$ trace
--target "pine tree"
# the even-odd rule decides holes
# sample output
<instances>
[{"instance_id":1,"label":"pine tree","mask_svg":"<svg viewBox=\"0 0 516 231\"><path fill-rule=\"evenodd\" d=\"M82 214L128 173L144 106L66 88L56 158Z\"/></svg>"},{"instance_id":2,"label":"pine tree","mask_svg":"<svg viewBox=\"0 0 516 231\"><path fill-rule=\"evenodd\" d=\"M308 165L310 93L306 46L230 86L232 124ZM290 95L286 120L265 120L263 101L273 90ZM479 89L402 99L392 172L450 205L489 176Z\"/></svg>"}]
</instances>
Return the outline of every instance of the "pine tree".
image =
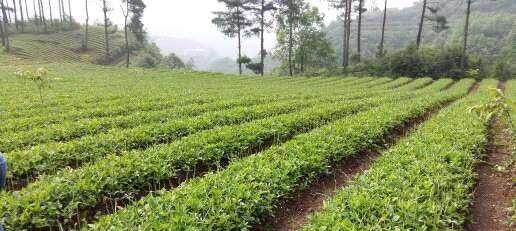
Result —
<instances>
[{"instance_id":1,"label":"pine tree","mask_svg":"<svg viewBox=\"0 0 516 231\"><path fill-rule=\"evenodd\" d=\"M49 14L50 18L50 23L53 28L54 24L53 19L52 9L51 0L48 0L49 12L50 16Z\"/></svg>"},{"instance_id":2,"label":"pine tree","mask_svg":"<svg viewBox=\"0 0 516 231\"><path fill-rule=\"evenodd\" d=\"M384 5L383 19L382 24L382 29L380 42L379 49L377 56L378 57L383 57L385 53L384 48L384 42L386 25L387 15L387 6L388 0L385 0Z\"/></svg>"},{"instance_id":3,"label":"pine tree","mask_svg":"<svg viewBox=\"0 0 516 231\"><path fill-rule=\"evenodd\" d=\"M251 3L251 9L254 15L253 22L255 27L251 31L256 34L260 37L260 54L259 52L260 57L259 72L262 77L264 74L264 60L267 53L264 46L265 41L264 36L266 30L272 27L273 22L269 18L269 13L275 10L274 2L269 0L253 0Z\"/></svg>"},{"instance_id":4,"label":"pine tree","mask_svg":"<svg viewBox=\"0 0 516 231\"><path fill-rule=\"evenodd\" d=\"M239 74L242 74L243 57L242 54L242 36L252 34L248 29L252 26L252 22L249 18L248 12L250 9L250 0L217 0L225 5L225 11L214 12L215 17L212 21L223 34L231 38L237 38L238 46L238 58L237 62L239 67Z\"/></svg>"},{"instance_id":5,"label":"pine tree","mask_svg":"<svg viewBox=\"0 0 516 231\"><path fill-rule=\"evenodd\" d=\"M86 15L85 28L84 40L83 45L83 49L86 50L88 49L89 31L89 13L88 0L85 0L85 11Z\"/></svg>"},{"instance_id":6,"label":"pine tree","mask_svg":"<svg viewBox=\"0 0 516 231\"><path fill-rule=\"evenodd\" d=\"M461 61L461 67L464 72L466 70L467 62L467 49L468 41L469 29L469 25L471 9L472 0L467 0L466 13L465 25L464 30L463 45L463 49Z\"/></svg>"},{"instance_id":7,"label":"pine tree","mask_svg":"<svg viewBox=\"0 0 516 231\"><path fill-rule=\"evenodd\" d=\"M344 29L343 30L343 35L342 58L342 65L344 71L347 67L348 67L349 63L350 46L349 41L350 43L351 24L351 19L352 1L354 0L328 0L331 6L338 10L341 10L342 12L341 16L343 20Z\"/></svg>"},{"instance_id":8,"label":"pine tree","mask_svg":"<svg viewBox=\"0 0 516 231\"><path fill-rule=\"evenodd\" d=\"M416 47L419 48L422 42L423 30L425 20L427 20L435 23L433 29L436 32L440 32L448 28L447 24L447 20L446 17L438 15L439 7L434 7L430 6L428 0L423 0L422 7L422 11L419 24L417 37L416 42ZM430 10L430 15L426 12Z\"/></svg>"},{"instance_id":9,"label":"pine tree","mask_svg":"<svg viewBox=\"0 0 516 231\"><path fill-rule=\"evenodd\" d=\"M2 33L3 31L2 41L3 45L7 51L10 51L9 31L8 28L7 23L8 19L6 7L8 7L4 4L4 0L0 0L0 5L2 16Z\"/></svg>"},{"instance_id":10,"label":"pine tree","mask_svg":"<svg viewBox=\"0 0 516 231\"><path fill-rule=\"evenodd\" d=\"M20 18L21 32L23 33L24 31L25 21L23 13L23 9L22 0L19 0L18 3L20 14Z\"/></svg>"},{"instance_id":11,"label":"pine tree","mask_svg":"<svg viewBox=\"0 0 516 231\"><path fill-rule=\"evenodd\" d=\"M12 0L13 6L12 10L14 13L14 20L16 31L19 32L19 24L17 10L16 0Z\"/></svg>"},{"instance_id":12,"label":"pine tree","mask_svg":"<svg viewBox=\"0 0 516 231\"><path fill-rule=\"evenodd\" d=\"M142 0L122 0L123 3L125 3L125 10L122 6L122 10L124 17L124 27L126 58L126 67L129 68L131 50L130 50L128 34L129 34L129 30L134 34L139 46L143 47L146 41L146 37L142 20L144 11L146 6ZM129 23L129 17L131 18Z\"/></svg>"},{"instance_id":13,"label":"pine tree","mask_svg":"<svg viewBox=\"0 0 516 231\"><path fill-rule=\"evenodd\" d=\"M357 38L357 61L359 61L360 63L361 57L361 39L362 21L362 17L363 13L367 10L364 6L364 0L358 0L359 2L359 4L357 8L358 15L358 19Z\"/></svg>"},{"instance_id":14,"label":"pine tree","mask_svg":"<svg viewBox=\"0 0 516 231\"><path fill-rule=\"evenodd\" d=\"M295 28L299 23L301 7L305 5L305 0L276 0L276 4L278 8L277 17L278 24L280 29L285 30L287 34L286 36L288 47L287 45L288 68L289 75L293 77L295 64L294 61L294 32Z\"/></svg>"},{"instance_id":15,"label":"pine tree","mask_svg":"<svg viewBox=\"0 0 516 231\"><path fill-rule=\"evenodd\" d=\"M104 26L105 44L105 56L108 57L110 53L109 38L109 36L108 29L111 24L111 23L108 17L108 13L110 10L107 5L106 0L103 0L103 6L102 10L104 15Z\"/></svg>"},{"instance_id":16,"label":"pine tree","mask_svg":"<svg viewBox=\"0 0 516 231\"><path fill-rule=\"evenodd\" d=\"M131 15L130 24L129 22L128 26L130 30L134 35L139 46L143 46L146 41L146 33L144 29L143 18L144 11L146 7L145 3L141 0L129 0L129 9L128 11Z\"/></svg>"}]
</instances>

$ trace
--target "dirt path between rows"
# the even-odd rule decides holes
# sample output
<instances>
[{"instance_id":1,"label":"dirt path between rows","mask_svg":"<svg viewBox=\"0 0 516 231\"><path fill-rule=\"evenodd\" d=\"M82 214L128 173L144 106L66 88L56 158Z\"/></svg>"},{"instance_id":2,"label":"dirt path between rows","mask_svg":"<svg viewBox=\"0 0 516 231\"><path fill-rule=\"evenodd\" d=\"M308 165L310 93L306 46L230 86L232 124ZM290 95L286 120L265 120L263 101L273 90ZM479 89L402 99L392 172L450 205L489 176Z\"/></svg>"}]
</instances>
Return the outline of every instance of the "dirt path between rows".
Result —
<instances>
[{"instance_id":1,"label":"dirt path between rows","mask_svg":"<svg viewBox=\"0 0 516 231\"><path fill-rule=\"evenodd\" d=\"M516 189L513 184L513 179L516 179L516 172L513 166L505 171L497 171L495 166L502 165L510 160L512 152L512 138L509 131L510 127L500 119L497 118L490 122L489 130L488 145L486 151L486 155L483 162L477 165L476 169L478 176L478 181L474 193L474 201L471 210L473 220L465 226L467 231L507 231L514 230L507 224L508 220L508 209L512 204L511 200L516 198ZM506 88L503 82L498 87L503 90Z\"/></svg>"},{"instance_id":2,"label":"dirt path between rows","mask_svg":"<svg viewBox=\"0 0 516 231\"><path fill-rule=\"evenodd\" d=\"M254 226L251 230L260 231L267 231L271 230L280 231L285 231L298 230L308 222L309 215L322 209L325 200L330 197L340 188L344 187L349 183L351 179L368 169L381 154L385 150L394 145L400 140L406 137L414 131L418 125L424 122L453 102L447 102L438 107L430 109L422 115L407 122L391 131L376 148L361 152L351 157L341 160L333 166L330 174L324 175L306 189L296 192L294 197L287 200L275 210L275 213L261 224ZM474 83L469 90L468 94L474 93L478 88L478 83Z\"/></svg>"}]
</instances>

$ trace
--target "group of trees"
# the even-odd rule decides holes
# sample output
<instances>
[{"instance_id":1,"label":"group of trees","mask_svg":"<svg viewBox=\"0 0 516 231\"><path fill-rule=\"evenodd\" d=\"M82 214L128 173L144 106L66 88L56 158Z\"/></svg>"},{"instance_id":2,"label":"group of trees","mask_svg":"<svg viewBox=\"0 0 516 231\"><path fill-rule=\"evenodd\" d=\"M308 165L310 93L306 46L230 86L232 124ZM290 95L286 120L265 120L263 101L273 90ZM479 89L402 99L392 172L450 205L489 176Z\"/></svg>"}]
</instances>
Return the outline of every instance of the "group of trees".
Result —
<instances>
[{"instance_id":1,"label":"group of trees","mask_svg":"<svg viewBox=\"0 0 516 231\"><path fill-rule=\"evenodd\" d=\"M72 29L75 23L72 14L71 0L31 0L0 0L0 36L2 40L2 45L8 50L10 49L9 34L12 33L36 32L45 33L54 32L61 30ZM105 55L99 63L107 63L121 55L126 55L126 66L129 66L131 52L144 46L146 42L146 36L142 20L144 11L146 6L142 0L120 0L121 10L125 18L124 25L125 45L122 50L112 51L110 48L110 38L112 22L109 17L109 13L115 9L111 8L106 0L84 0L86 17L84 28L84 36L81 42L82 49L86 50L89 49L89 10L90 12L89 2L94 1L99 1L102 6L102 10L104 18L103 23L105 38ZM130 44L130 37L134 37L134 42ZM58 12L57 17L54 10L57 6ZM26 29L30 26L31 30ZM32 6L28 5L32 2Z\"/></svg>"},{"instance_id":2,"label":"group of trees","mask_svg":"<svg viewBox=\"0 0 516 231\"><path fill-rule=\"evenodd\" d=\"M280 68L290 75L302 73L311 68L334 67L336 63L336 55L331 44L327 39L322 15L316 8L311 6L304 0L217 0L225 5L224 11L214 12L215 16L212 21L219 29L223 33L229 37L237 38L238 46L238 56L239 72L242 73L242 65L247 63L247 68L263 75L263 58L268 54L263 47L263 33L268 29L275 28L277 40L277 46L275 50L275 57L283 60ZM363 14L368 11L366 7L367 0L327 0L328 4L339 12L344 26L342 37L342 69L347 72L350 63L361 63L362 59L362 22ZM447 18L439 14L440 10L439 1L421 0L421 13L417 23L418 30L414 38L414 42L416 50L420 49L423 39L423 30L426 22L432 22L435 33L448 29L448 23ZM260 36L262 44L259 54L260 62L256 64L242 54L242 37ZM463 0L465 4L465 22L462 49L460 53L460 66L464 74L468 67L467 49L468 45L469 21L473 0ZM388 11L388 0L384 0L383 19L378 24L381 29L381 39L376 53L379 59L386 55L384 35L387 29ZM354 19L357 23L356 38L357 36L356 54L351 54L350 38L352 33L351 26Z\"/></svg>"},{"instance_id":3,"label":"group of trees","mask_svg":"<svg viewBox=\"0 0 516 231\"><path fill-rule=\"evenodd\" d=\"M109 17L109 13L114 10L109 5L106 0L102 0L102 10L104 17L104 48L105 56L101 62L106 63L110 63L114 60L118 59L121 55L125 55L125 65L128 69L130 62L131 54L135 51L147 45L146 34L143 23L143 16L146 6L143 0L121 0L120 4L120 8L124 17L124 48L115 52L110 51L110 28L113 24ZM85 0L86 14L85 32L84 33L85 36L83 48L88 49L88 25L89 17L88 0ZM134 36L134 41L130 44L130 38Z\"/></svg>"},{"instance_id":4,"label":"group of trees","mask_svg":"<svg viewBox=\"0 0 516 231\"><path fill-rule=\"evenodd\" d=\"M214 12L215 16L212 21L224 35L237 39L238 55L237 61L239 69L239 73L242 74L243 65L257 74L264 75L264 61L269 52L267 52L264 46L264 34L276 25L276 30L278 46L275 51L275 56L283 60L282 67L290 75L303 72L309 68L317 68L322 67L333 62L334 53L324 31L323 17L317 8L312 7L304 0L217 0L226 6L224 11ZM261 45L258 53L259 61L255 63L252 59L242 54L242 38L256 36L260 37L260 41Z\"/></svg>"},{"instance_id":5,"label":"group of trees","mask_svg":"<svg viewBox=\"0 0 516 231\"><path fill-rule=\"evenodd\" d=\"M144 47L140 53L140 57L137 58L136 66L146 68L150 68L161 67L174 70L175 69L194 70L195 66L193 59L187 60L189 61L185 63L180 57L173 53L167 54L169 55L164 56L158 46L154 43L149 43Z\"/></svg>"},{"instance_id":6,"label":"group of trees","mask_svg":"<svg viewBox=\"0 0 516 231\"><path fill-rule=\"evenodd\" d=\"M242 67L245 63L256 73L263 75L264 60L267 53L264 47L264 34L267 29L271 28L272 24L270 17L271 12L275 9L273 1L267 0L217 0L225 5L225 11L214 12L215 17L212 21L219 29L223 33L227 36L232 38L236 38L238 43L238 57L237 61L239 69L239 73L242 74ZM260 58L260 64L255 64L251 63L251 59L242 55L242 37L250 37L253 36L259 36L261 41L261 46L259 54Z\"/></svg>"},{"instance_id":7,"label":"group of trees","mask_svg":"<svg viewBox=\"0 0 516 231\"><path fill-rule=\"evenodd\" d=\"M47 33L48 32L60 30L64 30L72 28L74 22L71 9L70 0L20 0L0 0L0 34L2 41L2 45L8 50L10 49L9 34L14 33L39 32ZM57 1L58 13L56 16L55 13L56 1Z\"/></svg>"},{"instance_id":8,"label":"group of trees","mask_svg":"<svg viewBox=\"0 0 516 231\"><path fill-rule=\"evenodd\" d=\"M119 58L120 56L125 55L125 66L129 68L131 54L135 51L145 46L147 42L146 39L146 33L144 29L143 18L143 14L146 6L143 0L121 0L120 5L121 11L124 17L124 48L113 51L110 48L110 28L113 24L109 17L109 13L115 9L111 8L106 0L102 0L103 23L104 31L104 48L105 56L97 62L102 63L110 63ZM88 49L88 39L89 15L88 0L85 0L85 8L86 16L84 38L82 47L84 49ZM130 44L130 38L134 36L134 41Z\"/></svg>"}]
</instances>

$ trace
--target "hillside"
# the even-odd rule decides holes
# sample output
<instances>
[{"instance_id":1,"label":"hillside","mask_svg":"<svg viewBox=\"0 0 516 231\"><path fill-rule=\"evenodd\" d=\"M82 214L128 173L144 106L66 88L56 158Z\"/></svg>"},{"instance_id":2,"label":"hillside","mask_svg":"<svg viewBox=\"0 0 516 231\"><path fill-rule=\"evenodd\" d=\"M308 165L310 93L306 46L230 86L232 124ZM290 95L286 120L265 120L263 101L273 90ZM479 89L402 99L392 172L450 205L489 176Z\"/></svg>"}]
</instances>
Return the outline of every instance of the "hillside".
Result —
<instances>
[{"instance_id":1,"label":"hillside","mask_svg":"<svg viewBox=\"0 0 516 231\"><path fill-rule=\"evenodd\" d=\"M63 31L45 34L43 33L23 33L13 34L10 38L14 49L13 53L20 58L29 59L37 61L54 62L84 62L93 63L105 55L104 48L105 44L103 28L91 26L89 32L88 50L82 49L84 30L80 29L69 31ZM119 32L110 33L110 48L112 52L123 48L124 40L123 34ZM117 64L116 60L113 64Z\"/></svg>"},{"instance_id":2,"label":"hillside","mask_svg":"<svg viewBox=\"0 0 516 231\"><path fill-rule=\"evenodd\" d=\"M503 0L495 1L481 0L473 3L470 29L471 35L470 48L473 52L486 56L487 60L491 60L504 52L510 51L512 46L514 19L513 15L516 10L516 1L510 0ZM418 22L421 12L421 3L417 3L413 6L403 9L389 9L385 38L385 45L388 52L400 49L415 41L418 27ZM432 31L433 23L425 22L423 43L437 45L456 44L461 42L464 25L464 16L465 6L463 1L441 0L438 6L441 10L439 14L447 17L449 29L439 33ZM375 12L368 12L364 13L362 43L363 55L370 57L375 54L380 38L383 9ZM342 42L343 26L341 21L334 21L327 28L328 37L334 45L340 58L342 51ZM351 38L352 50L351 54L356 54L356 47L357 23L353 20Z\"/></svg>"}]
</instances>

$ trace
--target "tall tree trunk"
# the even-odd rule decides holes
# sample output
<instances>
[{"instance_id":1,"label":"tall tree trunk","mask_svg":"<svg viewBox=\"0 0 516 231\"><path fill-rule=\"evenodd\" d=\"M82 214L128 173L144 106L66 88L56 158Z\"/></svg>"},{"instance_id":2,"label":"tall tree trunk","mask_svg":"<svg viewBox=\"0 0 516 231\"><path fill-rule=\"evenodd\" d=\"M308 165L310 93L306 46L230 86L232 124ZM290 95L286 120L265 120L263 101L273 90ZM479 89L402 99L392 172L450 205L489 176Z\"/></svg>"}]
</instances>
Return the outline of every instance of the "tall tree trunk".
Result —
<instances>
[{"instance_id":1,"label":"tall tree trunk","mask_svg":"<svg viewBox=\"0 0 516 231\"><path fill-rule=\"evenodd\" d=\"M383 17L382 27L381 38L379 49L379 55L381 58L384 54L384 40L386 24L387 14L387 4L388 0L385 0L384 12Z\"/></svg>"},{"instance_id":2,"label":"tall tree trunk","mask_svg":"<svg viewBox=\"0 0 516 231\"><path fill-rule=\"evenodd\" d=\"M265 16L265 0L261 0L261 13L260 11L261 16L261 20L260 24L261 28L260 30L261 34L260 37L261 43L260 56L260 62L261 68L260 72L261 76L264 76L264 61L265 55L264 42L264 38Z\"/></svg>"},{"instance_id":3,"label":"tall tree trunk","mask_svg":"<svg viewBox=\"0 0 516 231\"><path fill-rule=\"evenodd\" d=\"M49 12L50 19L49 19L51 26L54 26L54 24L52 10L51 0L48 0Z\"/></svg>"},{"instance_id":4,"label":"tall tree trunk","mask_svg":"<svg viewBox=\"0 0 516 231\"><path fill-rule=\"evenodd\" d=\"M62 20L64 24L66 21L66 16L64 2L63 0L59 0L61 3L61 9L60 9L62 12L62 18L63 16Z\"/></svg>"},{"instance_id":5,"label":"tall tree trunk","mask_svg":"<svg viewBox=\"0 0 516 231\"><path fill-rule=\"evenodd\" d=\"M238 58L239 74L242 75L242 68L241 57L242 59L241 52L241 29L240 14L240 10L239 6L236 7L237 11L237 15L238 15L237 21L237 25L238 29L237 31L238 53Z\"/></svg>"},{"instance_id":6,"label":"tall tree trunk","mask_svg":"<svg viewBox=\"0 0 516 231\"><path fill-rule=\"evenodd\" d=\"M63 17L61 5L61 0L58 0L58 4L59 16L59 20L61 24L62 27L63 21Z\"/></svg>"},{"instance_id":7,"label":"tall tree trunk","mask_svg":"<svg viewBox=\"0 0 516 231\"><path fill-rule=\"evenodd\" d=\"M419 48L421 43L423 29L425 16L426 14L427 4L427 0L423 0L422 14L421 15L418 32L416 43L417 48Z\"/></svg>"},{"instance_id":8,"label":"tall tree trunk","mask_svg":"<svg viewBox=\"0 0 516 231\"><path fill-rule=\"evenodd\" d=\"M471 6L472 0L468 0L467 4L466 15L464 31L463 50L461 61L461 67L464 72L466 70L467 62L467 50L469 31L469 23L471 10Z\"/></svg>"},{"instance_id":9,"label":"tall tree trunk","mask_svg":"<svg viewBox=\"0 0 516 231\"><path fill-rule=\"evenodd\" d=\"M347 35L347 0L346 0L343 17L343 28L342 47L342 63L343 71L346 67L346 53L347 49L346 45Z\"/></svg>"},{"instance_id":10,"label":"tall tree trunk","mask_svg":"<svg viewBox=\"0 0 516 231\"><path fill-rule=\"evenodd\" d=\"M22 0L18 0L20 1L18 2L21 20L20 19L21 30L22 34L24 31L25 21L23 11L23 7Z\"/></svg>"},{"instance_id":11,"label":"tall tree trunk","mask_svg":"<svg viewBox=\"0 0 516 231\"><path fill-rule=\"evenodd\" d=\"M5 4L4 7L5 5L7 16L7 23L12 23L12 21L11 12L6 9L9 9L10 9L9 2L9 0L6 0Z\"/></svg>"},{"instance_id":12,"label":"tall tree trunk","mask_svg":"<svg viewBox=\"0 0 516 231\"><path fill-rule=\"evenodd\" d=\"M37 0L37 4L39 15L40 23L43 24L43 15L40 2L42 0Z\"/></svg>"},{"instance_id":13,"label":"tall tree trunk","mask_svg":"<svg viewBox=\"0 0 516 231\"><path fill-rule=\"evenodd\" d=\"M305 57L304 42L301 42L302 46L301 49L300 53L301 51L300 58L300 72L303 73L304 73L305 67L304 69L305 65Z\"/></svg>"},{"instance_id":14,"label":"tall tree trunk","mask_svg":"<svg viewBox=\"0 0 516 231\"><path fill-rule=\"evenodd\" d=\"M43 4L43 0L39 0L41 11L41 16L44 27L44 32L47 33L48 31L47 24L45 16L44 8Z\"/></svg>"},{"instance_id":15,"label":"tall tree trunk","mask_svg":"<svg viewBox=\"0 0 516 231\"><path fill-rule=\"evenodd\" d=\"M29 22L30 24L30 20L28 7L27 0L24 0L25 8L26 19L28 23Z\"/></svg>"},{"instance_id":16,"label":"tall tree trunk","mask_svg":"<svg viewBox=\"0 0 516 231\"><path fill-rule=\"evenodd\" d=\"M0 16L0 37L2 46L4 46L5 48L6 42L5 36L4 34L3 17Z\"/></svg>"},{"instance_id":17,"label":"tall tree trunk","mask_svg":"<svg viewBox=\"0 0 516 231\"><path fill-rule=\"evenodd\" d=\"M130 56L129 44L128 35L128 27L127 23L129 14L129 0L127 0L126 3L126 9L124 13L124 30L125 40L126 58L126 68L129 68Z\"/></svg>"},{"instance_id":18,"label":"tall tree trunk","mask_svg":"<svg viewBox=\"0 0 516 231\"><path fill-rule=\"evenodd\" d=\"M361 60L361 33L362 25L363 1L365 0L359 0L359 11L358 20L357 37L357 59L359 63Z\"/></svg>"},{"instance_id":19,"label":"tall tree trunk","mask_svg":"<svg viewBox=\"0 0 516 231\"><path fill-rule=\"evenodd\" d=\"M13 6L14 19L15 27L17 32L19 32L19 24L17 10L16 0L12 0Z\"/></svg>"},{"instance_id":20,"label":"tall tree trunk","mask_svg":"<svg viewBox=\"0 0 516 231\"><path fill-rule=\"evenodd\" d=\"M105 49L106 57L109 56L110 51L109 50L109 38L108 29L109 23L107 13L108 9L107 7L106 0L103 0L103 5L104 21L104 25L105 43Z\"/></svg>"},{"instance_id":21,"label":"tall tree trunk","mask_svg":"<svg viewBox=\"0 0 516 231\"><path fill-rule=\"evenodd\" d=\"M39 33L40 30L39 28L40 26L40 21L38 16L38 12L36 8L36 0L33 0L33 4L34 18L34 24L36 25L36 29Z\"/></svg>"},{"instance_id":22,"label":"tall tree trunk","mask_svg":"<svg viewBox=\"0 0 516 231\"><path fill-rule=\"evenodd\" d=\"M10 49L9 32L7 24L7 20L8 18L6 10L6 5L4 5L4 0L0 0L0 5L2 13L3 18L2 22L3 26L3 35L4 41L3 39L5 49L6 49L9 53Z\"/></svg>"},{"instance_id":23,"label":"tall tree trunk","mask_svg":"<svg viewBox=\"0 0 516 231\"><path fill-rule=\"evenodd\" d=\"M343 50L343 64L344 72L347 67L348 67L349 63L350 38L351 28L351 18L352 2L351 0L347 0L346 2L345 23L345 32Z\"/></svg>"},{"instance_id":24,"label":"tall tree trunk","mask_svg":"<svg viewBox=\"0 0 516 231\"><path fill-rule=\"evenodd\" d=\"M289 76L293 76L293 62L292 58L293 54L293 28L294 24L293 19L293 14L294 0L290 0L289 3L289 21L289 48L288 52L289 72Z\"/></svg>"},{"instance_id":25,"label":"tall tree trunk","mask_svg":"<svg viewBox=\"0 0 516 231\"><path fill-rule=\"evenodd\" d=\"M69 21L70 25L72 24L73 20L71 6L70 0L68 0L68 4L69 16Z\"/></svg>"},{"instance_id":26,"label":"tall tree trunk","mask_svg":"<svg viewBox=\"0 0 516 231\"><path fill-rule=\"evenodd\" d=\"M85 27L84 44L84 48L87 49L88 49L89 29L89 15L88 0L85 0L85 6L86 18Z\"/></svg>"}]
</instances>

